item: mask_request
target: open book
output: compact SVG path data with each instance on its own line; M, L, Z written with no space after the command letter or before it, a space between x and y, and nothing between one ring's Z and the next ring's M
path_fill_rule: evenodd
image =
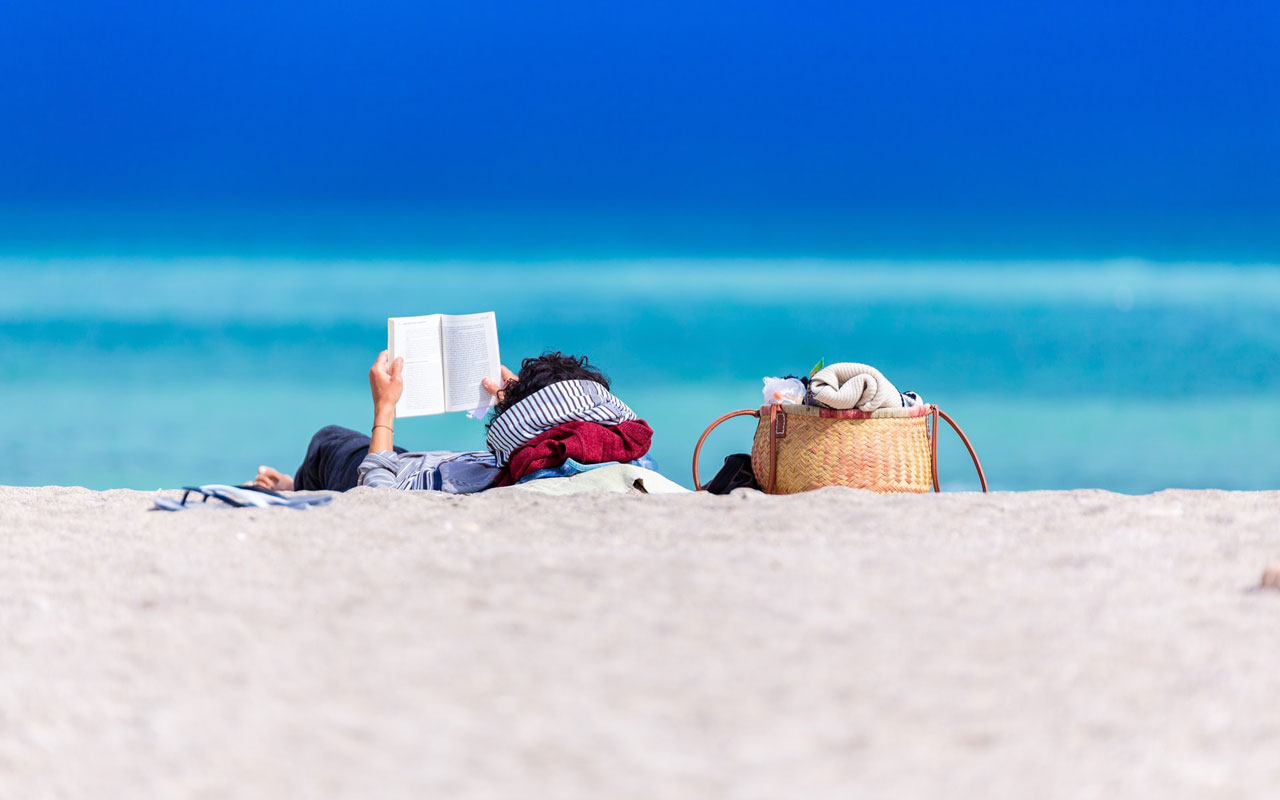
M431 315L388 319L388 347L391 363L398 357L404 357L403 375L404 391L396 406L396 417L420 416L456 411L468 411L494 404L494 399L480 384L486 376L501 381L495 313L487 312L467 315Z

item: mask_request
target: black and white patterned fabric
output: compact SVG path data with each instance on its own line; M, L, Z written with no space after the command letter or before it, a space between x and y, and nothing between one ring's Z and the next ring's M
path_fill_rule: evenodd
M586 380L571 380L554 383L517 402L498 416L489 429L486 441L487 448L497 457L499 465L506 465L513 452L547 430L568 422L585 421L611 426L638 419L636 414L622 401L597 382Z

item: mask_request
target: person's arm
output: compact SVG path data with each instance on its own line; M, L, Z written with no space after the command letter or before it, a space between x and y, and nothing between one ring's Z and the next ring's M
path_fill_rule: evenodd
M395 407L403 392L403 358L396 358L388 371L387 364L390 354L384 350L379 355L369 372L369 380L374 409L374 420L371 435L370 454L393 450Z
M403 358L397 358L391 365L389 375L387 367L389 352L383 350L369 371L369 380L374 409L374 418L369 453L378 453L392 450L394 445L394 433L395 405L403 393ZM482 380L482 386L500 401L503 394L502 390L506 383L518 378L508 367L501 366L502 385L489 378Z

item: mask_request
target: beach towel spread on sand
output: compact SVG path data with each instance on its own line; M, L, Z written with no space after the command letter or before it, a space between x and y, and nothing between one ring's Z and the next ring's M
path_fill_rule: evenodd
M861 363L843 362L827 366L812 376L809 387L815 405L836 409L856 409L864 411L872 411L887 407L910 407L921 404L920 398L913 393L901 393L877 368Z
M526 445L543 433L563 424L573 422L592 422L605 426L614 426L637 419L636 414L622 401L600 384L590 380L570 380L551 384L510 406L493 421L489 428L486 443L488 450L495 455L500 466L506 465L516 450Z
M647 454L651 442L653 431L644 420L630 420L611 426L591 422L573 421L557 426L539 435L515 451L495 482L494 486L506 486L538 471L561 466L570 460L583 464L599 464L609 462L629 462Z

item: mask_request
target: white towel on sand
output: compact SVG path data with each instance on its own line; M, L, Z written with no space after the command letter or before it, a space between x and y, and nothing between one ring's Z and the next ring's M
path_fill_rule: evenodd
M487 490L484 495L495 495L508 492L534 492L553 495L616 493L634 493L653 494L686 493L690 491L658 473L648 469L628 464L615 464L592 469L570 477L546 478L519 483L509 487L500 487Z
M865 364L845 362L830 365L819 371L811 378L810 387L815 404L834 409L854 409L870 411L886 407L903 407L905 404L901 393L878 369Z

